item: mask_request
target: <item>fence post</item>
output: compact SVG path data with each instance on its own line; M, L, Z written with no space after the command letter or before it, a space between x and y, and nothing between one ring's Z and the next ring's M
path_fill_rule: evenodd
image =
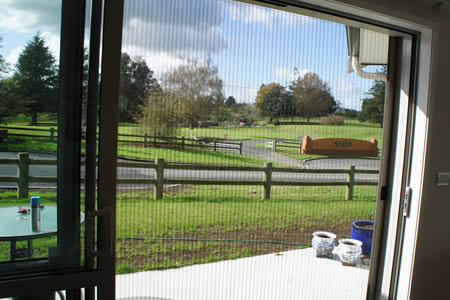
M50 128L50 141L54 141L55 129L54 128Z
M156 148L157 144L156 137L155 135L153 142L154 148Z
M346 200L353 200L354 183L355 179L355 167L354 165L350 165L349 170L347 177L346 197Z
M218 151L217 150L217 142L215 138L214 140L214 152Z
M147 134L144 134L144 147L148 146L146 145L147 143Z
M268 162L269 163L265 163L264 178L264 191L263 200L269 200L270 198L271 191L272 173L272 163Z
M277 152L277 140L273 140L273 151L276 152Z
M164 159L162 158L157 158L155 162L156 162L155 174L155 178L157 182L155 183L154 194L154 200L159 200L163 198L163 189L164 169Z
M243 142L240 142L239 149L239 154L242 155Z
M17 198L28 198L29 194L28 192L29 178L29 153L21 152L23 153L18 153L18 158L19 162L18 167L18 183Z
M183 151L185 148L185 138L186 137L182 136L182 140L181 147Z

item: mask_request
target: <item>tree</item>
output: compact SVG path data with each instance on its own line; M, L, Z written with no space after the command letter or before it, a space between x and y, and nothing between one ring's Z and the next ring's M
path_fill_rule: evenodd
M253 105L244 103L240 103L236 104L236 119L235 121L239 122L243 122L247 124L249 126L254 123L254 122L256 118L256 109Z
M218 74L217 68L211 65L210 61L205 62L201 62L197 60L189 60L184 64L179 66L172 71L165 74L162 78L162 86L168 92L172 93L177 97L180 109L180 115L185 123L189 124L190 128L196 126L199 121L204 121L208 120L217 105L222 105L224 97L222 91L223 83Z
M213 109L212 118L217 122L222 122L226 119L225 106L226 106L225 101L224 95L221 93L216 95L217 96L212 98L212 103Z
M235 98L236 97L230 96L226 99L225 104L225 106L230 107L236 104L237 103Z
M257 93L256 100L256 107L260 114L264 116L269 116L269 122L272 122L273 119L280 116L286 103L289 99L288 95L284 87L277 83L272 83L265 85L263 84L260 88Z
M293 82L291 86L292 94L292 106L295 111L296 115L306 117L309 124L310 118L324 115L332 113L335 111L338 105L334 98L331 94L331 90L327 83L320 78L316 73L309 72L302 76L298 77L298 79Z
M40 112L56 112L58 95L57 88L58 81L56 61L49 49L45 44L45 41L38 32L27 44L22 52L19 56L16 66L16 72L13 77L17 84L18 97L23 113L31 115L31 125L37 125L37 114Z
M18 100L16 96L17 90L18 90L17 86L17 82L12 78L0 79L0 123L5 122L5 118L13 116L16 114L18 106L17 104Z
M369 98L362 99L362 106L361 111L358 118L361 121L368 121L372 122L377 123L383 128L384 105L385 97L385 81L376 80L373 85L370 89L368 93Z
M176 97L172 94L159 90L161 91L156 91L150 94L145 103L139 123L144 133L151 136L160 136L164 137L171 136L176 136L178 132L178 114Z
M7 64L4 59L2 55L0 55L0 79L4 78L3 77L3 74L7 72ZM2 48L2 47L1 43L3 39L2 38L1 36L0 38L0 48Z
M17 108L16 103L18 102L14 99L15 81L10 78L5 79L3 76L7 71L7 65L2 55L0 55L0 123L5 122L5 118L9 117L15 114L16 108ZM0 44L2 40L0 36ZM0 47L1 49L1 44Z
M153 76L153 71L148 67L146 62L142 59L133 60L127 53L123 53L121 57L120 76L119 108L119 121L124 122L135 122L140 119L143 107L151 92L160 90L159 84Z

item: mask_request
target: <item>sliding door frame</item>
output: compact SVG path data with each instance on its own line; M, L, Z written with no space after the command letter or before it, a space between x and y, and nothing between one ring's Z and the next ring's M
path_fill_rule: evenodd
M81 109L83 70L85 13L86 13L85 0L63 0L62 18L60 96L61 101L59 121L62 129L59 136L58 163L62 166L58 170L58 246L50 252L49 261L41 263L39 269L24 268L26 273L1 276L0 281L0 298L27 295L37 295L52 291L66 290L67 300L81 298L81 288L90 288L97 287L97 299L102 300L115 299L115 196L117 155L116 151L118 118L118 105L123 7L123 0L104 0L103 21L103 46L102 64L102 85L100 103L99 162L98 163L98 197L97 210L108 211L107 218L98 218L97 227L97 247L91 246L96 249L97 263L84 267L80 265L80 195ZM94 26L101 26L100 21ZM90 210L96 207L91 205Z

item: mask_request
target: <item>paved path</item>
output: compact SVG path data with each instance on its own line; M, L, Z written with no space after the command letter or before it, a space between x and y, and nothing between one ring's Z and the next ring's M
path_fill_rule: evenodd
M268 161L281 163L286 165L293 166L300 168L304 167L303 161L285 156L278 153L262 147L258 147L257 144L264 144L270 140L263 139L259 140L251 140L243 142L243 147L242 151L244 155L252 156L263 159Z
M255 140L244 143L245 154L257 157L274 162L279 162L288 165L293 165L299 168L324 169L344 169L348 168L350 164L354 164L357 169L377 169L379 166L379 160L355 159L320 159L307 161L305 162L281 155L255 145L265 140ZM225 179L238 181L249 180L263 180L264 176L263 172L231 171L204 171L182 170L165 170L164 175L167 179L203 179L221 180ZM283 173L277 172L272 175L272 181L346 181L347 174L301 174ZM118 168L118 178L154 178L154 169L127 168ZM56 166L36 166L32 165L30 168L30 176L56 176ZM14 165L0 165L0 174L4 176L17 176L17 167ZM377 181L378 175L357 174L355 180L366 180ZM51 159L56 157L55 155L41 154L30 154L30 158ZM29 187L55 187L55 184L49 183L31 183ZM16 152L0 152L0 157L13 158L17 157ZM16 183L10 183L2 182L0 187L15 187ZM149 186L143 185L127 185L121 187L138 187L145 188ZM82 167L81 172L84 177L84 168Z

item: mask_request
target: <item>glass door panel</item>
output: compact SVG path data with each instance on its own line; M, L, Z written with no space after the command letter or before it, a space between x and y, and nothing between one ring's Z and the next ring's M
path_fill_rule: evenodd
M1 5L0 9L3 21L1 27L1 112L2 132L4 132L1 155L2 163L2 200L0 204L0 223L0 273L21 272L20 266L33 267L48 267L49 249L57 246L57 205L58 143L61 137L58 106L60 102L59 91L59 79L62 1L54 1L46 6L38 5L29 6L26 1L16 1ZM30 203L34 196L34 203Z
M2 22L2 48L0 54L1 71L0 86L1 98L2 146L5 151L0 156L2 170L0 180L2 184L0 210L2 215L0 229L0 298L7 296L25 296L29 299L53 299L56 291L64 291L66 299L81 299L81 288L86 288L85 299L93 299L96 286L97 299L113 299L114 273L107 268L114 263L113 253L114 219L114 198L109 197L104 187L115 181L115 158L108 143L114 143L115 129L108 124L114 124L114 100L117 96L113 89L105 89L100 98L100 82L105 86L114 85L114 72L118 80L119 61L114 55L114 41L119 54L122 11L121 1L65 1L57 2L37 1L30 5L25 1L10 2L2 6L0 12L9 22ZM108 50L106 55L100 54L101 44ZM99 78L102 72L113 74ZM101 142L105 135L108 142Z

